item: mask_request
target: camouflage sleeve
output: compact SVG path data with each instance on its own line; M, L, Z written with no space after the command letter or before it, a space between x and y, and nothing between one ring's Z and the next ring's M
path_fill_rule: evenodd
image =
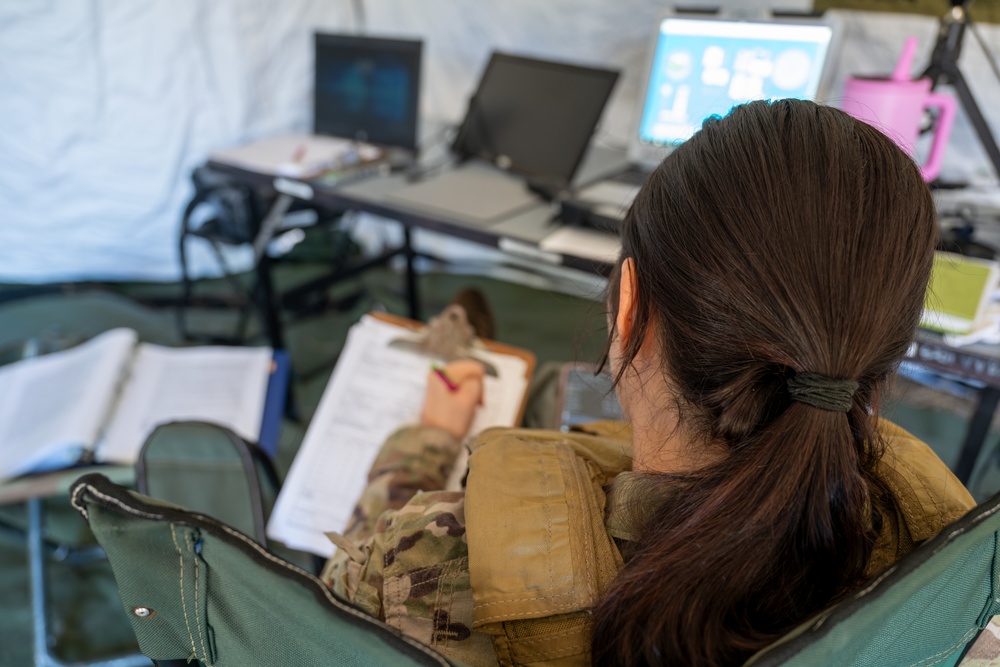
M383 445L369 472L368 484L359 499L343 536L356 543L363 542L373 534L380 516L387 510L402 508L417 492L443 490L460 451L461 443L451 434L441 429L424 426L410 426L399 429L391 435Z
M384 443L369 472L368 484L359 499L347 527L342 535L334 533L326 534L339 547L324 568L322 578L338 595L359 604L374 616L381 617L381 569L386 532L393 523L390 511L402 508L420 491L442 490L459 452L460 442L445 430L422 426L408 426L397 430Z
M330 535L339 548L327 564L321 579L337 594L407 635L435 649L450 659L467 665L496 665L496 655L490 636L472 629L474 603L469 576L463 492L438 492L416 493L403 508L385 512L377 520L373 534L360 544L338 535Z

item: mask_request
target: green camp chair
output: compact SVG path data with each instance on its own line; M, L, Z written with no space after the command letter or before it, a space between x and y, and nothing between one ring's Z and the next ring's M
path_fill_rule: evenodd
M94 473L78 480L70 493L75 507L84 515L108 555L142 651L156 661L194 657L206 665L367 665L448 664L442 657L340 601L317 578L265 551L259 544L218 521L131 493ZM837 665L870 667L953 665L1000 608L1000 494L931 539L850 598L808 622L747 662L754 667Z
M141 450L136 465L136 487L139 493L209 515L251 537L266 548L265 525L279 488L279 483L270 459L255 444L248 442L227 428L207 422L183 421L160 424L148 437Z
M215 519L130 492L96 473L78 479L71 491L72 504L81 512L108 556L142 653L162 667L194 659L204 666L297 665L347 665L359 667L381 665L450 665L441 655L336 598L318 578L266 551L259 543Z
M310 554L293 550L276 543L268 544L265 533L266 523L276 500L280 485L272 460L262 448L220 425L194 421L179 421L159 425L145 441L136 463L136 487L139 493L210 516L252 538L277 556L317 573L324 563Z
M1000 493L974 509L881 574L872 582L843 602L812 619L749 661L755 667L835 665L840 666L949 666L958 664L966 649L1000 610L1000 498Z

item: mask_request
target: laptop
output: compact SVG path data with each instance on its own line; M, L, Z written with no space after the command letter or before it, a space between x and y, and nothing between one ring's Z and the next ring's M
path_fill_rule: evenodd
M389 198L398 203L477 223L484 223L502 219L523 208L539 205L538 193L566 188L576 172L618 77L618 71L493 52L451 147L461 164L451 171L392 193Z
M403 167L413 163L417 149L417 140L422 51L422 40L393 39L351 35L315 33L314 134L341 140L342 154L331 157L341 162L344 172L387 165Z
M835 32L832 24L808 19L755 21L669 15L660 22L628 148L629 165L618 173L580 189L562 206L565 221L615 231L638 191L650 173L673 148L692 136L709 116L724 115L737 104L753 100L789 98L816 99L821 87Z
M591 364L571 362L562 366L557 397L557 412L560 430L569 431L578 426L595 421L614 420L620 421L625 418L614 388L614 378L606 368L602 370Z

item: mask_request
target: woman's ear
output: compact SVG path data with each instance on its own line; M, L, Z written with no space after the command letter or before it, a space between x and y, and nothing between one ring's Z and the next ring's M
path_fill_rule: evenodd
M615 323L617 333L624 348L627 343L631 334L632 324L634 320L635 299L637 295L637 286L634 259L626 258L622 263L620 270L617 319Z

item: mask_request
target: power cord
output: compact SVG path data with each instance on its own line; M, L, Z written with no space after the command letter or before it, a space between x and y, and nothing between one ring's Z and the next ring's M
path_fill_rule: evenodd
M418 154L424 155L440 149L443 154L438 160L425 164L417 164L406 171L406 179L410 182L415 182L453 164L455 160L448 147L454 139L455 133L457 131L456 124L447 123L422 141L418 148Z

